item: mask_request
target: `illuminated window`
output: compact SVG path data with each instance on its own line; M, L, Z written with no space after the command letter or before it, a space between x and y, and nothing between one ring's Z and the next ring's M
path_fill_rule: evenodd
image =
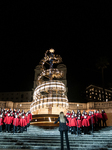
M108 98L108 96L105 97Z
M91 92L91 89L90 90Z
M106 99L106 103L108 100L109 99Z
M99 94L100 99L101 98L101 94Z
M101 92L104 93L104 91Z
M97 92L97 90L94 91Z
M92 97L91 95L90 98Z
M88 93L88 91L85 92Z
M105 92L106 95L109 93Z
M97 93L94 94L97 95Z
M111 99L111 97L108 98Z
M101 99L100 100L101 102Z
M109 95L110 96L111 96L110 92Z
M92 94L91 92L90 95Z
M94 88L92 88L92 91L94 91Z
M100 89L99 92L101 92Z
M94 92L91 93L94 94Z

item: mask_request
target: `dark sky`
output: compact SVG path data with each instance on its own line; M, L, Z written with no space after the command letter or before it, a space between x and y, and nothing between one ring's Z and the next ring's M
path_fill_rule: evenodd
M53 48L55 49L55 53L61 55L63 62L67 67L68 96L69 101L83 101L83 98L81 96L88 85L93 84L101 86L102 82L101 77L101 71L97 69L95 65L98 59L102 56L107 57L110 64L104 73L105 77L105 84L108 88L112 82L112 57L111 53L112 49L112 10L111 5L108 1L102 2L104 1L72 1L68 2L62 1L49 1L44 0L32 1L27 0L27 1L6 1L1 2L0 7L1 20L0 27L0 88L0 92L31 90L33 86L34 72L35 67L44 56L45 51L48 49Z

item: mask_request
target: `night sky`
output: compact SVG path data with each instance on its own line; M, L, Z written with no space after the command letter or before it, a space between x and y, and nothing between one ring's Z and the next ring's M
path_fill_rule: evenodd
M32 90L33 86L34 74L34 70L36 66L44 56L45 51L51 48L55 49L55 54L59 54L62 58L64 63L67 67L67 74L68 96L69 101L78 102L76 101L84 102L84 93L85 89L88 85L93 84L98 86L102 86L102 79L101 70L96 69L96 63L100 58L105 56L108 60L110 64L104 71L105 87L109 88L112 87L112 24L112 5L107 1L67 1L69 2L61 1L49 1L44 0L32 1L26 0L28 1L5 1L1 2L0 7L1 20L0 27L0 92L21 91Z

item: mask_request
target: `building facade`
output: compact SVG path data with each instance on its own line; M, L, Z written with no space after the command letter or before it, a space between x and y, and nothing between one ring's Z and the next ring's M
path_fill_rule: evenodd
M31 102L33 99L33 91L23 91L19 92L0 92L0 101L6 101L19 102Z
M89 85L86 89L86 98L87 102L96 102L107 101L105 102L109 101L112 101L112 90L104 89L101 87L100 87L93 85Z

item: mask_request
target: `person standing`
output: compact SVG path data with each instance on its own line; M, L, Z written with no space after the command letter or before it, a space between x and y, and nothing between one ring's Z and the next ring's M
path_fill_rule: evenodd
M2 132L2 130L3 120L2 115L0 115L0 132Z
M31 111L28 111L29 121L28 128L30 125L31 120L32 122L32 116Z
M106 121L107 119L108 121L107 115L103 109L102 112L102 116L103 126L104 128L104 123L106 127L107 126Z
M26 125L27 125L26 121L23 115L22 118L21 118L19 123L20 125L20 131L22 134L24 130Z
M63 132L65 132L65 136L66 140L67 150L70 150L69 144L68 133L68 128L66 124L66 122L70 123L69 122L66 117L65 117L63 112L60 112L59 118L54 122L55 125L58 121L59 123L59 128L61 139L61 150L65 149L64 148L63 143Z
M7 130L8 127L8 132L10 132L11 119L9 112L8 114L5 118L4 120L5 126L5 133Z
M88 121L87 116L84 116L84 118L82 122L82 126L84 127L84 134L88 134L88 130L89 120Z
M27 131L27 127L29 127L30 120L28 114L29 113L26 113L25 118L26 122L25 131Z
M19 120L16 114L15 117L13 120L13 135L15 132L15 128L16 130L16 134L18 131Z
M71 132L71 133L76 134L77 124L76 118L72 115L71 118L71 129L72 127Z
M78 132L77 130L78 134L81 134L81 130L82 124L81 118L82 117L78 116L77 120L77 124Z

